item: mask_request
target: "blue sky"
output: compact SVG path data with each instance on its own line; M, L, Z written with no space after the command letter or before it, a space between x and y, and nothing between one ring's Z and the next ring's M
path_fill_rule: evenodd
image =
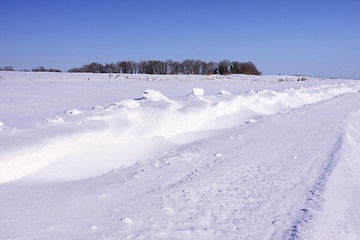
M117 1L111 0L95 1L57 0L39 1L0 0L0 66L12 66L18 70L42 66L67 70L73 67L78 67L93 61L103 63L116 62L122 60L132 60L136 61L156 59L163 60L170 59L181 61L188 58L209 61L219 61L226 59L241 61L252 61L265 74L298 74L327 77L360 78L360 1L355 0L329 1L307 1L289 0L285 1L239 0L205 1L187 0Z

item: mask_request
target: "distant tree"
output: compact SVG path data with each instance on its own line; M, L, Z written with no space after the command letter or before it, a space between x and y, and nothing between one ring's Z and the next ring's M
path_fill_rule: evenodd
M173 73L174 71L174 61L170 60L167 60L163 63L165 63L166 69L166 74L175 74Z
M32 69L32 72L61 72L61 70L57 69L50 68L46 69L45 67L41 66L40 67Z
M109 63L111 64L106 63L103 68L102 71L102 72L109 73L115 73L116 69L116 67L114 63Z
M109 63L108 69L109 67L109 72L112 73L117 73L116 69L117 71L116 64L112 63L110 65Z
M7 66L3 68L0 67L0 71L15 71L15 69L11 66Z
M83 66L84 70L84 72L96 73L100 73L102 71L103 67L103 65L96 62L91 62L93 63L89 64Z
M239 62L235 61L234 60L231 64L230 68L230 72L233 74L241 74L241 66Z
M261 75L261 73L256 67L254 63L250 62L245 62L247 63L240 63L240 67L241 71L242 74L255 75Z
M182 72L181 67L181 63L177 61L174 61L173 64L173 70L172 74L177 74L182 73L181 70Z
M32 69L32 72L44 72L47 70L42 66L40 66L40 67Z
M122 61L121 63L120 61L120 68L121 72L120 70L121 73L126 73L126 75L129 71L129 67L127 62L126 61Z
M116 65L120 73L124 73L129 74L137 73L138 71L138 64L132 61L124 61L120 62L117 62Z
M137 63L133 61L129 61L129 64L131 71L129 71L133 74L139 73L138 72L138 64Z
M122 73L121 69L122 71L121 62L119 61L115 63L115 70L116 68L115 72L118 73Z
M62 72L62 71L58 69L48 68L50 69L46 69L46 72Z
M85 72L83 67L79 68L72 68L67 72L76 73Z
M201 67L201 74L206 75L208 74L209 70L209 64L205 62L202 62Z
M141 74L145 74L147 69L147 62L145 61L140 61L142 62L138 63L138 72Z
M219 62L218 66L218 70L219 74L224 75L224 74L228 74L230 72L229 70L231 69L229 69L231 65L231 62L228 60L221 60L223 61Z
M183 70L183 74L194 74L194 62L196 61L189 59L187 59L182 62Z
M147 61L147 69L146 73L153 74L166 74L167 68L167 66L165 62L157 60L149 60L151 61Z
M146 68L145 73L148 74L155 74L155 69L154 64L155 66L154 61L150 60L148 61L146 61Z
M193 63L193 74L197 74L198 75L203 74L203 70L202 68L204 64L204 62L199 60L195 60Z
M212 74L218 74L218 69L217 71L218 65L218 63L214 62L209 62L207 65L207 70L205 74L209 75Z

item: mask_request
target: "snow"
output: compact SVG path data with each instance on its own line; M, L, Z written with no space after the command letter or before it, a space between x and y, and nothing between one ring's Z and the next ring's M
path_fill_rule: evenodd
M205 94L204 89L200 88L193 88L192 93L193 96L203 96Z
M360 121L360 110L351 114L346 125L344 136L344 143L341 150L341 157L343 160L338 163L327 185L328 185L324 195L325 200L323 204L323 210L317 219L314 228L308 235L315 239L324 239L324 237L328 239L358 239L360 235L360 211L358 206L358 202L360 197L360 164L359 160L360 152L360 129L359 125Z
M138 75L1 72L0 91L0 200L0 234L3 239L243 239L343 239L359 239L360 213L356 204L360 194L360 147L360 82L356 80L307 78L304 82L297 76L257 76L235 75L224 76Z

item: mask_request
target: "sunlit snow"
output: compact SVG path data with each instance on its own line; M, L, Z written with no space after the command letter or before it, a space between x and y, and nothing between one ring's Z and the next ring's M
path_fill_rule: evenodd
M91 74L0 72L0 239L360 239L360 213L357 203L360 193L360 80L325 79L294 76L258 76L232 75L224 76Z

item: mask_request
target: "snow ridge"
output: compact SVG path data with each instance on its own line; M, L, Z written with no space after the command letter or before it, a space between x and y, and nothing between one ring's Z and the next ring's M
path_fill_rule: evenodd
M4 136L4 143L13 141L21 136L30 139L36 139L36 135L42 131L42 138L37 145L33 144L28 151L26 144L17 146L15 151L5 152L6 159L0 160L0 183L14 180L25 176L56 163L48 176L54 179L71 180L82 179L99 175L119 167L132 165L147 154L154 154L165 149L153 149L156 145L160 144L166 148L189 143L207 137L215 130L233 127L250 120L255 116L272 114L329 99L345 93L359 91L360 85L353 83L343 84L326 85L309 88L287 89L281 91L265 90L256 92L252 91L238 95L204 95L204 90L199 88L193 90L193 94L184 99L171 100L158 91L149 89L145 91L143 98L124 100L109 106L98 106L89 111L84 111L73 109L66 112L64 116L48 120L47 124L39 125L38 129L30 131L19 131ZM100 156L104 151L110 153L100 167L96 156ZM144 154L137 154L132 146L141 143ZM86 159L88 169L81 168L80 159ZM61 165L71 168L71 171L59 171ZM54 153L49 158L49 151Z

